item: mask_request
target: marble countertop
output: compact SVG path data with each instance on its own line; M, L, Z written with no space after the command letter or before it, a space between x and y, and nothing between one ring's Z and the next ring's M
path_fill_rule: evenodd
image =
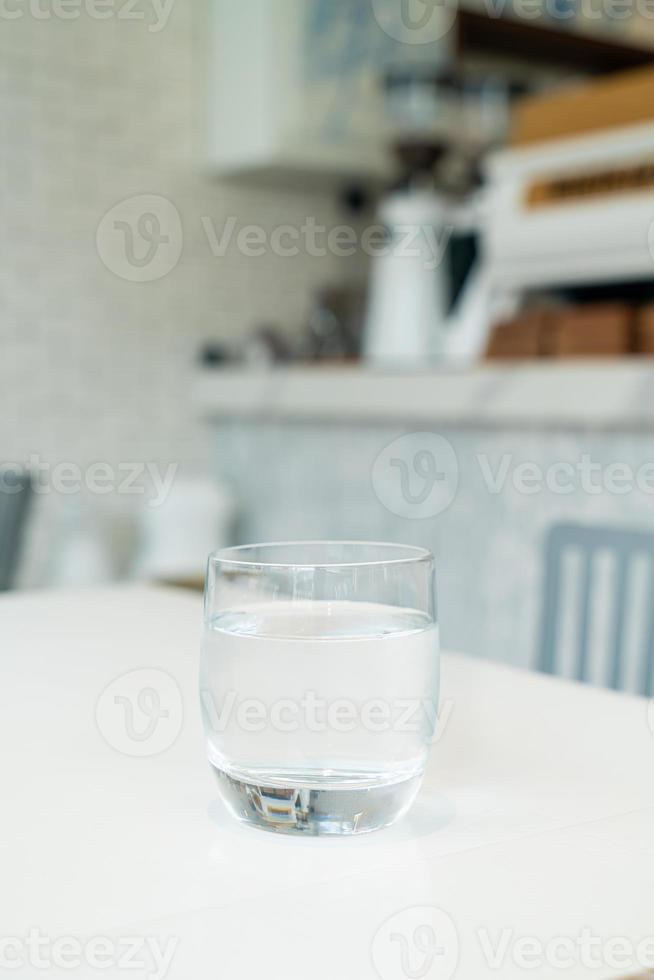
M203 371L197 378L194 391L195 408L204 419L237 418L259 419L278 418L320 421L400 422L507 427L584 428L610 430L654 430L654 360L633 358L613 361L522 362L484 365L472 370L439 369L420 373L380 372L353 366L300 366L258 370L229 367Z

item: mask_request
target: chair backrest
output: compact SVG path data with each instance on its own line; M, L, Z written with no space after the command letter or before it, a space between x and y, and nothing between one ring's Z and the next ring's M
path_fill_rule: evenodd
M3 469L0 491L0 591L6 591L12 586L21 544L21 540L32 492L29 474L10 471Z
M575 607L572 611L569 645L572 653L570 673L579 681L598 680L598 669L601 673L600 682L617 690L627 687L643 695L654 694L654 532L567 524L552 527L547 541L545 587L539 668L548 673L562 673L561 654L564 611L574 590L563 565L569 557L574 558L577 569ZM597 603L599 562L607 558L610 571L610 588L605 591L606 602ZM599 642L592 641L598 611L606 622L601 643L605 648L602 665L597 664ZM632 624L630 612L635 606L634 589L641 584L638 623ZM626 683L626 674L630 674L630 684Z

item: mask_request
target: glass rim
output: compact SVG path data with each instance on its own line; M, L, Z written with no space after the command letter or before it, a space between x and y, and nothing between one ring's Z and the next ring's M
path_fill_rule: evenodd
M392 542L384 542L360 540L324 540L299 540L275 542L262 542L221 548L209 554L208 564L263 568L294 569L376 567L402 564L435 563L435 557L429 549L423 547ZM269 561L264 558L240 557L245 553L260 550L318 546L337 547L395 549L410 553L400 557L383 557L371 560L313 561Z

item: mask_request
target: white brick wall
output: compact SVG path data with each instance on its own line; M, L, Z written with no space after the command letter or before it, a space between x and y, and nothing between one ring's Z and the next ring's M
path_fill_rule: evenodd
M167 26L153 34L144 20L119 20L115 15L99 21L83 12L77 20L37 19L24 1L19 19L0 19L0 228L3 243L0 270L0 461L25 459L31 452L52 460L193 459L199 450L188 395L194 356L202 339L234 337L263 319L279 322L292 332L301 326L313 287L350 271L347 260L315 258L245 257L232 248L222 260L212 256L200 218L209 215L218 229L226 215L237 215L241 224L301 223L308 214L327 224L342 220L327 191L316 193L240 188L218 182L206 173L202 142L205 111L203 10L194 0L175 0ZM165 277L150 283L124 281L103 265L94 243L102 215L121 199L144 193L162 195L173 202L181 215L185 243L179 264ZM52 9L50 0L41 0L39 9ZM149 0L133 9L149 12Z

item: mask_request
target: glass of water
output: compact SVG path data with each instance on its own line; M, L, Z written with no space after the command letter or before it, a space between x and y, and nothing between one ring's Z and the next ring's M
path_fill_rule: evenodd
M433 555L424 549L399 545L358 542L302 542L245 546L222 550L208 558L200 689L208 758L215 772L223 801L239 820L269 830L291 834L354 834L388 826L406 813L418 792L437 719L439 660Z

